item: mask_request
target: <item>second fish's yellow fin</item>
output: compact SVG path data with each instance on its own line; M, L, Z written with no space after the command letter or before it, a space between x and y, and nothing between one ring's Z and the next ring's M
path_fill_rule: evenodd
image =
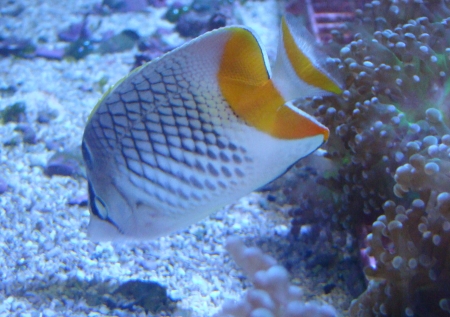
M276 62L273 69L273 81L285 99L292 99L330 94L338 94L342 93L342 85L341 80L326 67L326 62L327 56L319 50L312 36L305 27L301 25L295 17L289 15L282 17L279 44Z
M247 28L235 28L230 30L231 34L224 47L218 73L218 81L222 94L234 112L248 124L259 130L281 139L298 139L323 134L325 141L328 136L328 129L319 123L313 118L302 112L285 105L287 101L271 79L271 73L265 52L255 34Z

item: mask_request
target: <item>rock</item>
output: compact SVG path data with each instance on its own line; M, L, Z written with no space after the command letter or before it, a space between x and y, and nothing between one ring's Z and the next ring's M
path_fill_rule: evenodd
M217 13L212 15L208 22L208 31L222 27L226 26L226 17L225 15L220 13Z
M163 7L167 5L166 0L149 0L149 4L154 7L159 8Z
M54 110L40 110L37 115L37 120L39 123L48 124L51 120L56 118L58 114L58 111Z
M37 142L37 137L35 132L31 126L27 124L23 123L22 124L18 124L15 129L17 131L19 131L23 133L23 141L28 144L36 144Z
M5 16L17 17L18 16L24 11L25 7L25 5L24 5L15 1L8 1L4 3L2 3L2 7L0 7L0 15Z
M123 283L117 290L115 290L113 294L105 296L107 306L111 309L117 308L130 310L135 306L142 306L147 312L151 312L153 315L163 311L166 312L171 312L176 308L175 301L168 297L167 294L166 288L155 282L151 282L134 280Z
M17 89L15 86L9 85L10 86L6 86L0 87L0 97L6 98L7 97L13 96L16 93Z
M75 42L79 40L80 39L90 39L92 35L92 34L90 30L87 26L87 15L83 20L82 22L76 23L71 24L68 28L58 33L58 38L62 41L71 42Z
M8 185L6 181L2 178L0 178L0 195L6 192L8 188Z
M101 43L98 50L102 54L120 52L132 49L136 43L139 39L139 35L135 31L131 30L124 30L119 34L115 35L109 39Z
M45 174L49 176L57 175L68 176L84 176L85 172L84 173L83 162L81 156L80 149L76 150L60 152L55 153L48 161L44 171Z
M162 39L166 34L170 34L168 30L159 28L156 32L162 37L156 37L152 36L147 38L141 38L138 42L138 48L141 54L135 55L135 61L134 68L138 67L160 56L174 48L166 44Z
M80 38L80 39L70 44L65 50L65 56L71 57L77 60L84 58L84 57L93 52L94 48L92 42L89 40Z
M147 8L148 4L147 0L104 0L102 4L107 6L114 11L125 12L130 12L143 11Z
M41 57L49 59L60 60L64 57L65 51L64 49L50 49L40 46L38 46L35 51L35 56L37 57Z
M184 14L179 17L176 29L179 34L184 37L196 37L206 32L226 25L226 18L224 14L216 12L217 13L190 11Z
M86 194L79 196L69 199L68 204L69 205L77 205L83 207L87 206L88 204L88 195Z
M178 22L176 26L176 30L181 36L186 37L196 37L198 36L206 31L206 26L208 25L209 17L208 15L198 13L194 11L190 11L184 14L179 17Z
M26 57L33 54L35 48L30 40L24 39L20 39L13 37L3 38L5 37L0 36L0 56L16 55L17 56Z
M3 142L3 145L7 147L11 146L16 146L21 142L21 138L18 134L14 134L13 136L7 139Z
M46 146L46 149L50 151L55 151L62 147L62 144L59 142L53 140L49 140L45 142Z
M4 110L0 111L0 119L4 122L2 123L15 122L20 122L24 121L25 116L26 106L25 102L18 102L6 107Z

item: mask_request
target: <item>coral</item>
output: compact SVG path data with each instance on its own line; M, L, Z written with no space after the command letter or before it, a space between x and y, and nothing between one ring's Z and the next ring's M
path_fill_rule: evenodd
M110 38L101 42L99 46L97 51L101 54L113 53L126 51L127 50L131 50L136 44L140 37L135 31L131 30L123 30L121 33L114 35Z
M323 97L297 102L298 106L319 118L332 132L329 141L323 148L323 158L328 160L326 171L309 177L332 192L331 199L324 199L319 189L310 190L311 184L299 203L312 202L311 207L302 208L316 210L319 205L338 211L333 217L336 226L353 229L359 236L361 248L368 244L368 253L375 261L364 269L370 282L368 289L353 304L350 312L352 316L443 316L449 314L450 292L446 289L450 276L450 221L450 159L449 155L450 129L449 79L450 37L450 4L446 0L410 1L381 0L368 2L362 10L357 10L354 24L332 32L333 40L324 48L334 57L329 61L336 64L347 85L341 97ZM350 43L345 43L343 35L353 29L358 30ZM366 243L363 239L366 231L372 231ZM300 227L294 223L302 217L294 216L293 229Z
M391 190L393 183L392 175L398 166L404 162L407 157L406 143L414 140L418 128L420 136L446 132L448 106L446 101L448 81L446 60L448 54L446 48L449 33L446 20L436 20L434 16L422 17L416 10L409 14L402 11L407 6L403 3L395 4L390 1L374 1L366 6L365 12L359 12L361 33L356 33L352 42L344 46L335 31L335 42L330 44L328 48L339 55L339 67L347 82L346 89L341 98L316 98L309 105L315 115L335 133L326 146L327 156L336 164L335 175L319 181L340 194L342 198L340 203L344 217L350 212L355 222L363 219L368 225L382 213L382 205L386 200L395 198ZM425 112L432 107L445 113L441 122L431 121ZM424 5L420 5L417 10L425 11ZM400 10L398 14L393 16L392 10ZM393 18L402 15L402 20ZM362 216L360 210L365 211Z
M334 40L326 48L335 58L330 61L337 64L346 82L346 89L341 97L323 97L297 104L317 117L334 132L325 146L326 153L324 157L330 160L332 166L325 175L318 177L318 182L335 192L335 208L339 210L338 220L346 226L361 224L370 225L382 212L382 205L387 200L396 198L392 190L395 183L393 176L395 170L407 160L409 151L407 144L419 137L448 133L448 109L447 98L448 90L447 45L450 40L450 35L446 20L434 20L435 16L425 17L419 15L421 11L427 12L425 5L415 6L418 11L398 12L403 20L390 23L386 22L380 27L380 21L388 20L389 12L404 9L403 4L397 6L387 1L374 1L367 5L365 10L358 13L360 26L351 43L345 44L339 31L333 32ZM433 115L442 118L438 120L432 119ZM342 33L348 32L348 28L343 28ZM430 112L431 116L427 116L428 108Z
M429 135L422 133L419 125L413 126L415 139L406 143L403 151L408 161L396 169L394 178L396 182L393 191L403 204L397 204L388 200L384 205L384 214L372 225L372 234L368 235L369 252L376 260L376 267L366 267L365 272L367 277L372 280L366 293L352 304L351 312L355 316L387 315L392 316L443 316L450 313L449 301L450 293L447 286L450 281L450 221L450 135ZM428 109L426 113L427 123L431 124L443 131L447 131L446 126L442 124L442 115L437 109Z
M450 313L450 293L448 286L450 279L450 263L449 259L450 243L450 193L444 192L435 197L429 199L427 205L422 199L415 199L407 210L403 205L397 205L392 201L387 201L384 205L385 215L380 216L373 226L373 232L368 236L369 252L376 258L376 267L365 267L366 276L371 280L368 289L363 296L353 302L350 310L351 316L443 316Z
M311 316L320 317L327 317L336 316L335 310L329 306L323 306L313 303L306 303L302 301L302 292L300 288L290 284L288 273L285 268L277 264L275 259L267 255L263 254L261 250L255 247L246 248L242 241L235 237L230 237L227 241L226 247L236 262L249 277L255 288L248 291L240 302L236 303L229 301L225 303L221 312L215 317L276 317L307 317Z

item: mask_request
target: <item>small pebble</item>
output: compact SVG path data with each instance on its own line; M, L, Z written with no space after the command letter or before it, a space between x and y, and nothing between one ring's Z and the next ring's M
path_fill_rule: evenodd
M2 178L0 178L0 194L2 194L6 192L8 188L8 185L6 181Z
M88 204L88 195L86 194L79 196L69 199L68 204L69 205L77 205L81 207L86 207Z

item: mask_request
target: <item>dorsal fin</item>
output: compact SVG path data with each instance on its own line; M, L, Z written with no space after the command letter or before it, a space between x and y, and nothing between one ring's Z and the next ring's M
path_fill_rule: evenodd
M326 140L329 131L314 119L302 112L285 105L287 101L275 86L271 78L271 72L266 54L254 32L245 27L233 26L211 31L148 63L133 71L105 94L94 109L93 113L97 111L108 97L113 99L118 87L125 91L135 88L131 84L121 85L122 81L138 85L146 78L151 82L155 79L155 88L157 92L164 90L169 100L172 95L170 91L166 90L165 83L156 84L157 77L167 69L176 68L176 72L183 75L184 79L188 82L193 95L214 96L218 94L223 96L235 114L249 125L280 139L298 139L322 134ZM220 103L214 106L223 107Z

